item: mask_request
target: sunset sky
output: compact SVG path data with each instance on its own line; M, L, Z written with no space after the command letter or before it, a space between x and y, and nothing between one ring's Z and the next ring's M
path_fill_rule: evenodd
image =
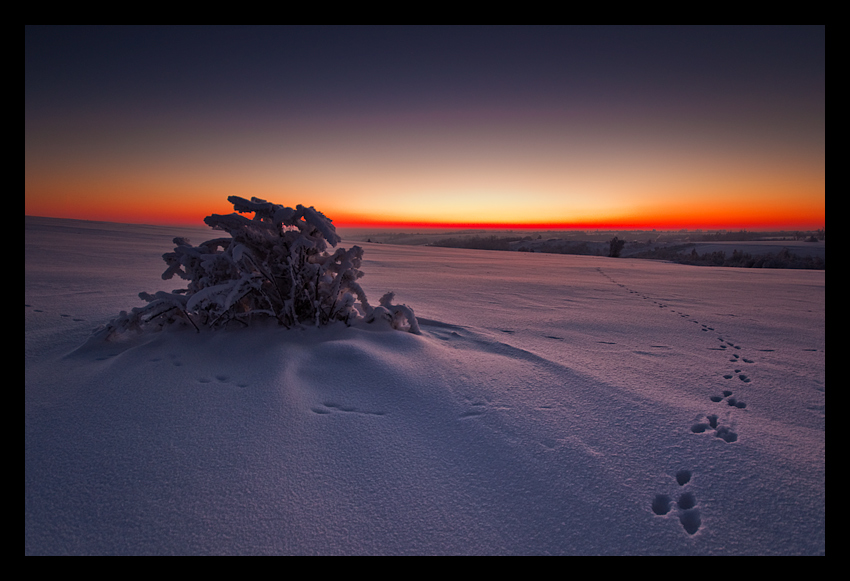
M206 214L232 212L226 196L258 197L281 204L314 206L340 225L423 228L427 225L604 229L813 229L825 226L825 27L365 27L222 27L27 27L25 35L25 215L155 224L200 224Z

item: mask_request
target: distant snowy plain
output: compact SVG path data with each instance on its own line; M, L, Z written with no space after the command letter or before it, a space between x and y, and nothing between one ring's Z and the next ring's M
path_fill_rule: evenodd
M363 324L287 330L273 325L200 333L187 329L124 336L110 343L88 342L92 329L142 302L137 292L176 289L180 282L160 279L173 236L186 236L196 243L215 237L209 229L134 226L27 217L25 248L25 554L345 554L766 555L825 554L825 272L695 267L642 260L365 244L362 286L373 301L390 289L419 316L422 336Z

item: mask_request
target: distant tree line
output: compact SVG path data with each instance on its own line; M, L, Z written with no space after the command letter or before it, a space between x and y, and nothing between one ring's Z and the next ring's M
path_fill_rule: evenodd
M754 255L735 249L728 258L725 251L716 251L699 254L693 244L685 244L651 250L632 255L631 258L640 258L670 261L685 264L704 266L718 266L750 268L816 269L825 271L825 258L814 256L799 256L784 248L777 253ZM691 246L691 253L684 252Z
M472 249L499 250L511 250L509 243L522 240L522 237L500 237L492 235L486 236L458 237L442 239L431 243L430 246ZM526 237L530 240L532 238Z
M784 248L777 253L753 255L736 249L729 255L724 251L698 253L693 242L640 251L630 254L629 258L664 260L684 264L704 266L719 266L749 268L825 269L825 258L809 256L799 256ZM503 237L493 235L489 236L454 237L432 242L430 246L457 248L549 253L554 254L589 255L619 257L625 245L626 241L616 236L605 243L589 243L585 241L571 241L560 239L541 241L531 248L513 243L521 241L531 241L532 237ZM645 243L629 243L633 249L651 245L651 239Z
M825 229L817 229L819 230L804 232L800 231L788 232L783 231L775 232L750 232L746 230L708 233L700 237L698 241L753 241L778 238L796 240L804 240L814 242L821 240L825 240Z

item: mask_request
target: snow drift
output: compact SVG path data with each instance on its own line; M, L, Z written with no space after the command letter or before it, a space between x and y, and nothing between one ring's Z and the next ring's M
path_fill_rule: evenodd
M823 554L825 550L825 283L824 272L704 268L637 260L364 244L362 289L367 293L395 290L416 306L420 335L358 320L286 329L273 320L215 331L167 326L161 333L123 334L111 342L86 343L92 328L108 321L143 289L161 274L161 251L175 235L174 229L26 218L25 313L25 554ZM115 259L133 267L115 272Z

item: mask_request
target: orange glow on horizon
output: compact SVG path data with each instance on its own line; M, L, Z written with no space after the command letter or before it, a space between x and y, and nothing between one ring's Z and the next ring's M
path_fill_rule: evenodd
M696 230L815 230L825 226L825 202L814 205L785 200L772 204L764 204L760 198L746 202L720 201L708 207L702 197L691 203L682 202L675 206L653 200L616 212L576 213L575 219L568 219L564 210L554 209L547 214L552 220L529 219L525 216L516 216L512 219L493 219L496 213L491 211L484 219L454 218L458 213L468 216L471 212L442 213L442 219L403 213L399 211L382 215L352 211L339 203L328 205L318 200L313 204L308 196L281 203L312 205L331 219L337 228L534 230ZM122 197L90 192L85 196L72 194L36 196L27 191L25 206L25 215L124 223L203 226L203 219L212 213L227 214L234 212L225 192L214 196L183 190L168 194L146 195L124 188ZM268 196L261 192L255 196L279 203L280 196ZM252 197L241 190L238 195ZM506 211L501 215L511 215Z
M453 229L551 231L578 230L692 230L747 230L751 231L812 230L824 228L825 220L822 216L773 216L756 219L731 221L704 216L674 219L629 218L589 221L530 222L526 223L509 222L444 221L335 219L333 212L324 212L338 228L417 230ZM232 209L222 208L218 211L199 212L195 211L160 213L144 211L87 210L78 207L76 211L69 211L52 215L48 212L26 211L27 215L119 223L179 226L204 226L203 219L212 213L231 213Z
M304 180L281 182L265 177L245 179L245 174L206 176L182 173L177 180L174 175L114 175L101 179L66 174L56 181L30 175L25 182L25 215L125 223L204 226L203 219L212 213L228 214L234 211L227 196L255 197L290 206L313 206L331 219L338 228L550 230L815 230L825 226L825 185L817 175L787 182L753 180L739 185L728 183L682 188L673 183L611 184L585 183L564 192L553 180L534 188L517 185L474 188L470 185L450 191L434 186L399 193L396 183L364 179L352 184Z
M255 197L288 206L314 206L341 228L575 230L697 230L811 230L825 227L825 167L819 149L805 157L784 151L746 155L703 145L677 149L652 141L628 151L612 148L591 152L551 141L544 135L534 147L499 150L479 142L454 150L449 139L410 143L408 148L391 140L373 151L343 139L342 145L296 155L283 151L272 155L258 147L225 155L194 141L185 147L195 157L150 147L156 153L135 156L130 152L111 160L106 147L96 156L65 157L56 152L27 151L25 173L25 211L27 215L142 224L203 225L204 216L233 212L227 196ZM457 142L463 135L453 132Z
M552 231L575 230L672 230L746 230L750 231L815 230L824 228L824 220L812 219L808 221L797 218L727 222L696 218L668 221L647 219L643 220L602 220L590 222L557 222L523 223L505 222L501 223L487 222L447 222L407 221L334 221L336 228L414 229L459 229L502 230Z
M562 218L549 221L513 220L450 220L405 219L397 217L378 218L343 212L324 212L338 228L455 229L523 230L692 230L813 230L825 228L825 204L818 207L807 207L802 204L792 204L761 207L756 203L738 203L731 212L724 203L714 208L703 208L704 201L672 209L650 205L627 212L607 214L601 211L596 217L584 216L573 220Z

